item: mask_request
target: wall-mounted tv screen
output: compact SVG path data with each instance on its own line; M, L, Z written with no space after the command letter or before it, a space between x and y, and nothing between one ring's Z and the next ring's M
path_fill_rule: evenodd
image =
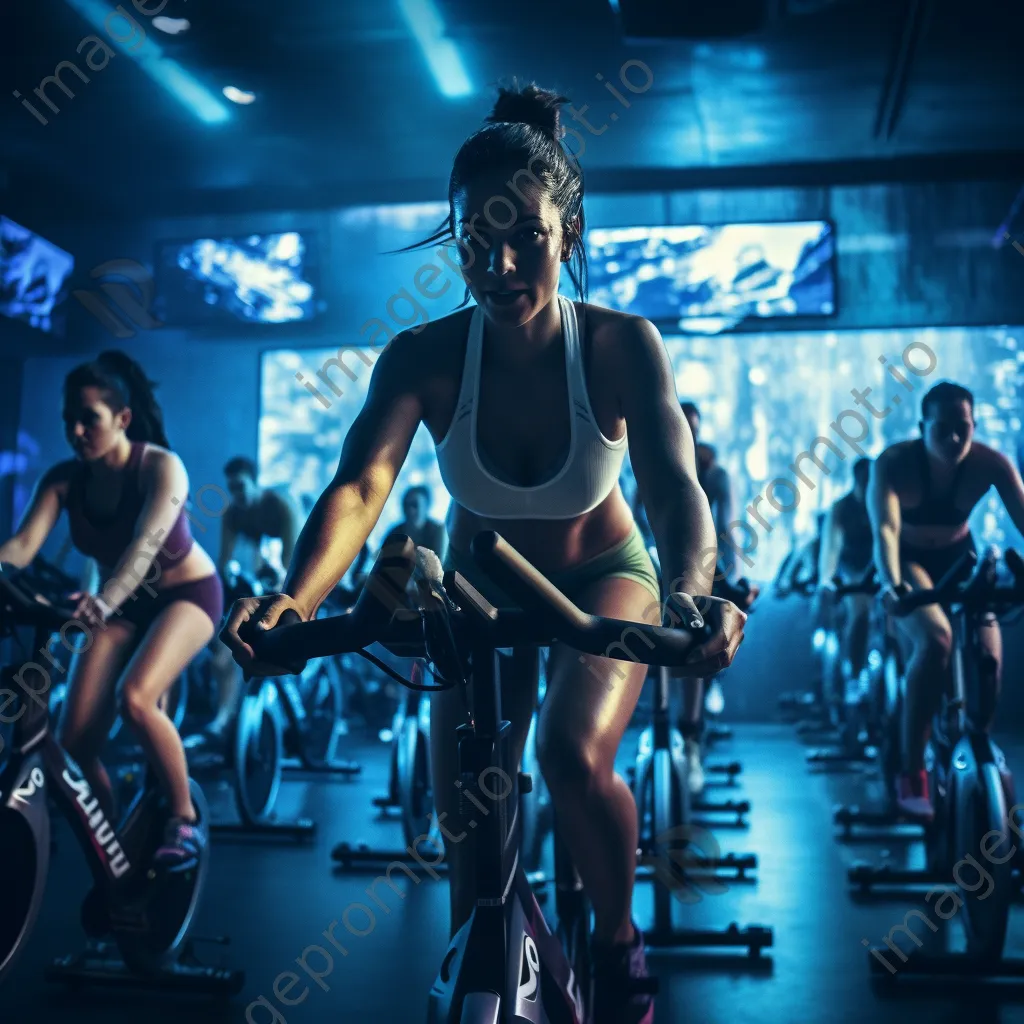
M159 243L156 258L157 295L154 309L158 319L171 326L230 326L239 324L279 324L312 319L321 309L315 239L311 233L291 231L231 238L203 238Z
M0 314L25 322L43 331L52 331L52 310L64 297L63 288L74 267L73 256L8 218L0 216Z
M591 300L598 304L661 322L690 318L721 317L737 320L749 317L826 316L835 313L834 234L829 222L809 222L591 229L587 235Z

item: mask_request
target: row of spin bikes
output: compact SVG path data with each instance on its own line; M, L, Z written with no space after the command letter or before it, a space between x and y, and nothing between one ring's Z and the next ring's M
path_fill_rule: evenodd
M830 599L812 641L821 671L814 691L784 694L779 701L807 740L828 744L807 754L810 766L863 770L883 796L871 806L838 805L832 814L841 839L923 838L926 864L920 869L858 863L849 868L848 878L856 896L863 898L873 889L905 892L926 886L929 914L927 927L908 928L915 911L888 934L887 947L869 948L869 967L880 980L896 976L891 961L895 952L899 975L1002 977L1024 977L1024 962L1004 955L1011 905L1021 899L1024 850L1014 843L1021 835L1023 805L1016 805L1012 777L1003 752L982 725L992 717L998 696L993 664L979 640L979 630L994 617L1008 623L1016 620L1024 603L1024 560L1011 549L1002 558L991 548L981 557L968 552L932 589L915 591L900 599L887 614L877 596L880 588L873 568L858 580L832 579ZM927 826L908 820L896 807L896 781L902 767L906 653L893 619L929 605L939 605L947 612L954 634L950 669L925 754L934 818ZM856 673L840 638L849 609L843 598L854 595L873 596L864 668ZM785 564L776 580L776 596L816 594L818 579L788 572ZM931 897L947 891L964 932L963 949L959 949L948 928L936 927L932 918L953 919L939 912ZM981 863L992 881L981 885L975 864ZM1010 664L1003 676L1012 683L1015 668Z
M659 855L653 875L664 882L663 870L713 868L712 858L657 847L670 842L691 808L681 741L668 722L668 670L684 663L702 631L649 626L584 614L495 533L478 536L472 548L477 561L521 607L511 611L494 609L461 575L434 573L406 538L396 538L379 557L361 598L350 611L308 623L289 623L254 641L260 657L284 665L360 653L376 642L398 659L417 659L434 669L397 680L418 694L459 687L476 713L460 728L460 772L467 800L493 799L490 775L510 780L510 813L485 817L476 846L478 896L473 917L454 938L427 1000L431 1024L586 1023L589 1018L589 909L575 870L554 828L557 926L554 932L545 919L521 855L524 819L520 797L532 791L532 776L508 762L509 727L501 715L499 676L502 650L512 646L545 649L558 642L600 656L628 630L643 637L648 664L659 667L652 722L641 743L635 779L648 850ZM81 909L85 933L116 948L120 958L67 958L51 967L53 977L72 984L94 983L229 995L241 991L242 972L199 963L190 931L209 865L208 844L194 870L163 875L149 867L166 814L154 776L148 772L124 816L109 822L81 772L51 732L51 708L41 683L42 659L54 665L55 638L73 617L71 610L43 598L43 581L0 574L0 624L8 635L27 629L33 637L25 659L4 670L4 722L13 723L0 756L0 844L8 870L24 884L12 885L0 926L0 983L26 944L41 905L49 866L51 802L66 817L96 882ZM772 943L771 928L730 926L722 932L677 929L671 922L671 897L657 895L674 885L656 885L655 926L648 935L651 946L743 946L755 956ZM210 812L201 788L193 780L192 791L201 829L210 826ZM404 598L415 568L418 607L410 613ZM372 595L391 591L395 601L388 608Z

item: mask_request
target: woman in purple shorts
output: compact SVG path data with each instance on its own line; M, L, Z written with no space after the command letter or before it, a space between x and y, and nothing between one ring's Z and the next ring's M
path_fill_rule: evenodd
M223 613L223 589L210 556L193 540L184 508L190 488L187 473L179 457L170 451L153 386L139 366L123 352L111 351L71 371L64 383L63 414L66 436L77 457L53 466L40 481L17 533L0 547L0 563L21 568L32 562L64 510L68 513L71 538L76 548L100 566L102 585L98 594L79 594L75 617L87 634L75 656L60 730L63 746L77 762L108 815L113 815L112 785L98 755L118 712L136 735L163 788L171 816L155 861L166 870L185 870L196 863L202 839L191 799L185 755L179 733L162 709L163 697L191 660L210 641Z

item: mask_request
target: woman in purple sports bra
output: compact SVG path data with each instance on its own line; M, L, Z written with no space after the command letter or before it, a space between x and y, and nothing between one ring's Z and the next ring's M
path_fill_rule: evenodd
M0 547L0 563L22 568L34 560L64 509L67 513L74 547L99 565L102 583L99 593L77 595L76 617L90 635L76 653L60 729L62 743L81 768L108 815L113 813L112 785L98 756L118 712L134 731L162 785L170 811L164 842L155 855L161 867L182 870L195 862L203 838L196 827L184 750L175 726L161 708L162 698L190 661L210 641L223 613L223 590L212 559L193 539L184 509L190 486L182 460L170 450L153 386L137 363L122 352L110 351L71 371L64 382L63 413L66 436L77 457L52 467L40 481L16 534Z

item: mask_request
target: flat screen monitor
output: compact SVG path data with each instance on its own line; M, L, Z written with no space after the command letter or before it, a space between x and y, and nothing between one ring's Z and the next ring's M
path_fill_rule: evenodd
M283 324L312 319L321 310L315 240L311 233L291 231L271 234L252 234L242 237L211 237L159 243L156 262L157 294L155 305L156 318L171 326L229 326L240 324Z
M805 222L591 229L587 235L591 301L595 303L660 322L719 317L738 321L750 317L767 319L797 316L829 316L835 313L834 232L828 221Z
M64 297L64 287L74 268L74 257L28 229L5 217L0 216L0 313L49 333L53 327L52 313L55 307Z

